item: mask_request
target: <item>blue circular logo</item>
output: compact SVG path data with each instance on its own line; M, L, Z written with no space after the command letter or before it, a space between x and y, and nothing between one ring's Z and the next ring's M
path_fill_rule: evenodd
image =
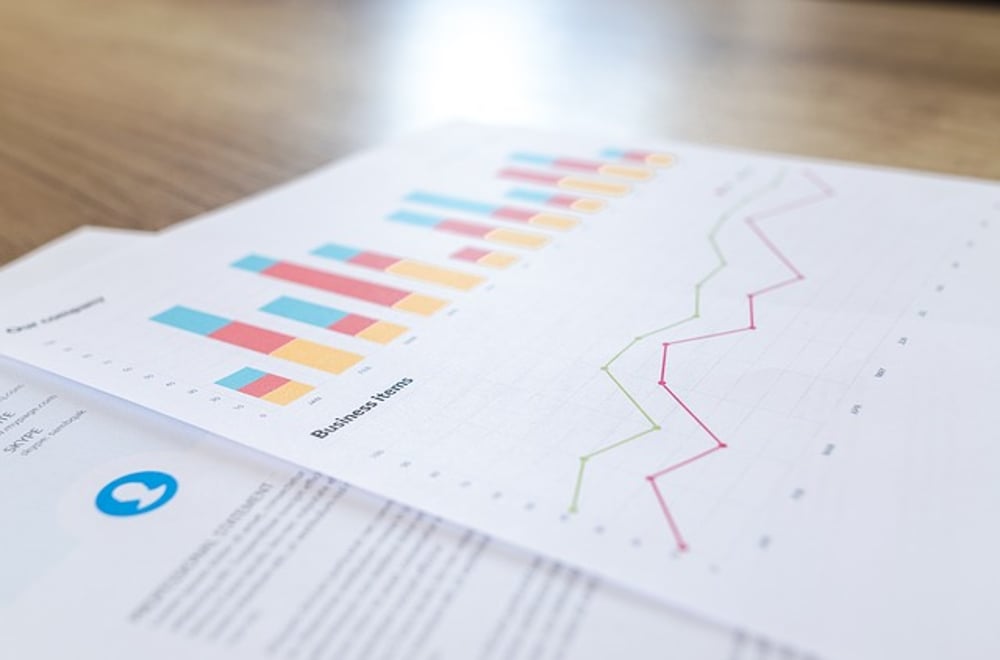
M177 492L178 486L176 479L168 474L156 471L143 471L129 474L116 479L103 487L96 497L95 504L100 511L111 516L132 516L147 513L162 506L172 499Z

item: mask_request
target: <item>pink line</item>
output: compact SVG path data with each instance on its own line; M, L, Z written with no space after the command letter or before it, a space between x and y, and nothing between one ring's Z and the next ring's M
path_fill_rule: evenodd
M690 342L705 340L738 333L745 332L752 329L750 326L747 326L738 328L702 335L685 338L668 342L664 342L664 346L671 345L677 345Z
M725 445L721 445L706 450L686 459L651 474L646 478L651 479L655 479L668 473L690 464L706 456L727 447Z
M804 279L806 279L801 275L767 286L747 295L752 299L796 283Z
M548 185L557 185L563 177L559 175L540 172L518 168L505 168L497 174L502 178L526 181L537 184Z
M794 273L801 276L801 274L791 261L784 255L762 231L753 219L747 217L746 223L768 249L789 269Z
M662 512L675 539L679 551L687 551L688 546L681 533L660 490L658 485L653 477L646 477L651 486L657 499Z
M726 447L728 445L718 438L718 437L696 413L664 382L661 386L682 408L716 443L715 449Z
M783 214L801 207L807 206L826 199L831 195L824 192L818 193L813 193L807 196L775 207L750 216L746 219L756 221ZM810 179L811 183L814 180Z
M835 193L832 187L810 170L805 169L801 172L808 180L821 189L825 196L830 197L834 196Z
M816 203L834 195L833 189L811 172L805 169L802 175L821 191L745 218L747 225L771 253L792 273L793 277L769 285L756 291L747 294L749 325L737 328L670 341L663 342L660 376L658 384L714 442L714 446L678 463L669 466L647 476L678 548L682 552L688 550L688 545L674 519L656 480L671 472L696 462L727 446L717 435L673 390L667 381L667 354L670 346L690 342L709 340L756 329L755 308L755 299L805 279L804 275L764 232L758 224L759 220L777 216Z

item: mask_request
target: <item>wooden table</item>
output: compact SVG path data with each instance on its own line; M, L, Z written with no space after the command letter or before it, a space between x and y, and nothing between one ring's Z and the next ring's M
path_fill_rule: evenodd
M0 0L0 262L5 262L80 224L156 229L281 182L379 140L445 120L459 118L578 130L660 136L1000 179L1000 10L986 5L885 4L807 0L709 1L599 0L508 0L496 3L444 2L181 0Z

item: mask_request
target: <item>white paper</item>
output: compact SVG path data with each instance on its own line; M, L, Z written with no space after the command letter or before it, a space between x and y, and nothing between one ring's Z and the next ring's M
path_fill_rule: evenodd
M695 611L780 636L833 657L993 657L1000 645L989 615L997 606L996 535L986 521L1000 498L987 473L995 458L998 305L998 185L668 143L643 145L676 159L646 183L536 163L518 167L630 187L599 212L550 211L578 222L565 232L534 224L406 200L419 191L498 206L544 209L504 197L513 188L544 189L496 177L516 152L593 159L609 146L597 140L458 126L383 148L172 232L149 246L8 302L1 315L5 353L259 449L584 568ZM215 316L229 332L235 321L362 357L339 376L289 360L287 349L252 350L155 320L179 306ZM385 345L263 311L288 297L406 327ZM330 243L461 271L484 279L468 292L406 279L379 258L361 264L320 257L314 251ZM414 292L400 307L376 305L268 276L276 263L282 273L309 268ZM247 366L312 387L284 407L213 384ZM481 223L549 238L546 246L532 250L416 226L412 213ZM517 264L501 270L449 259L456 250L472 246L517 255Z

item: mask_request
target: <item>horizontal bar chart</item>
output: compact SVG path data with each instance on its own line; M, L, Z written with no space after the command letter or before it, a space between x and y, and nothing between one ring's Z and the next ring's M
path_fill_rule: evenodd
M417 191L408 195L405 200L409 202L433 206L447 210L473 214L501 220L526 223L551 229L568 230L579 224L579 220L572 217L517 207L471 201L427 192Z
M601 211L608 205L606 201L599 199L575 196L566 194L552 193L547 191L522 188L515 188L508 191L505 195L508 199L560 208L564 208L580 212L593 213Z
M521 182L554 187L573 191L615 196L622 196L628 194L631 190L629 184L577 177L517 168L505 168L498 173L499 178Z
M654 174L649 168L630 165L625 165L565 157L556 157L531 153L515 153L510 156L510 160L518 163L597 174L602 175L619 177L642 181L651 179Z
M315 389L313 386L259 370L247 367L215 382L220 386L279 405L285 405L289 404Z
M313 255L376 270L411 279L462 290L471 290L487 281L483 277L428 264L414 260L382 254L376 252L359 250L351 247L330 243L315 249L310 253Z
M674 157L668 154L641 150L630 150L610 148L601 151L601 157L611 159L615 159L638 163L642 163L656 167L667 167L674 163Z
M339 333L385 345L408 331L405 326L352 313L287 296L282 296L260 308L261 311L288 319L327 329Z
M431 315L448 305L448 301L398 288L337 274L293 263L256 255L251 255L232 263L233 267L289 282L398 310L426 316Z
M550 240L547 236L505 228L499 228L489 225L439 216L422 214L409 211L399 211L387 217L391 221L453 234L473 237L495 243L524 248L537 249L545 246Z
M334 348L289 335L207 313L183 306L176 306L150 318L156 322L263 354L330 373L339 374L356 365L363 357L355 353Z
M515 255L472 247L465 247L449 255L453 259L474 263L484 266L501 269L506 268L517 262L518 257Z

